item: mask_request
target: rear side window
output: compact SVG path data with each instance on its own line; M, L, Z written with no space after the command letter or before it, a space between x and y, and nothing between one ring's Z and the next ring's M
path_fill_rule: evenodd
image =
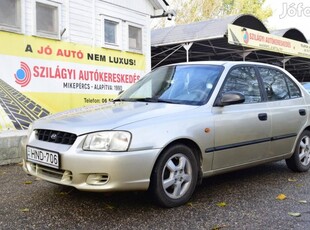
M283 100L301 97L301 93L299 89L295 83L287 76L281 71L275 69L264 67L259 67L258 70L263 81L264 87L267 95L268 101L274 101Z
M290 98L297 98L301 97L301 93L299 87L292 81L288 78L287 77L287 82L290 94Z
M227 76L222 90L222 93L236 92L242 93L244 95L245 99L245 103L255 103L263 101L261 95L260 91L259 84L254 67L246 66L238 66L230 71Z

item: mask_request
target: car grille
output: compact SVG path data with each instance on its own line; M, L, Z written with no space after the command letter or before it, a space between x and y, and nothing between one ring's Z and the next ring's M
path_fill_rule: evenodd
M64 144L71 145L74 143L77 137L77 135L70 133L58 131L41 129L37 129L36 132L36 136L38 140L49 142Z
M30 163L30 171L31 171L37 175L47 177L51 179L57 180L68 183L72 182L73 176L71 171L63 170L59 169L55 169L47 167L33 163Z

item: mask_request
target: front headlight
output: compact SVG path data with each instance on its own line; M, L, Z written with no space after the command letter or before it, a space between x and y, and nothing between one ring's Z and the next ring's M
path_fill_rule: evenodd
M131 139L131 135L129 132L123 131L103 131L105 132L100 132L89 134L87 136L85 141L83 145L83 150L90 151L126 151L128 150Z

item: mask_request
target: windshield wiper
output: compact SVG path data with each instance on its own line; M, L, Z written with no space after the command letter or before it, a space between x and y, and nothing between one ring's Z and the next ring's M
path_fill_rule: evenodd
M116 98L118 99L114 99L113 102L133 102L137 101L141 102L139 101L144 102L154 102L154 100L150 98Z
M129 101L133 101L133 99L129 98L117 98L112 101L114 102L122 102Z
M178 104L178 102L170 100L163 99L157 98L135 98L135 101L143 102L147 102L162 103L167 103Z
M134 101L145 102L155 102L159 101L155 98L152 98L149 97L145 98L133 98Z
M183 104L179 102L180 101L172 100L158 99L157 102L167 103L174 104Z
M157 98L152 98L148 97L146 98L127 98L121 99L123 98L114 99L113 102L120 102L125 101L136 102L134 101L141 102L145 102L162 103L167 103L176 104L180 104L180 102L172 100L168 100Z

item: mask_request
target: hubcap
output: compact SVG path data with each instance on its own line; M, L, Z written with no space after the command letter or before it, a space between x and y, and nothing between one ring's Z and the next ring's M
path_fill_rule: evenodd
M166 194L171 198L176 199L181 197L189 190L192 180L192 167L190 162L186 156L182 154L175 154L167 161L163 169L162 176L162 184Z
M300 142L299 151L299 159L302 165L307 166L309 165L310 161L310 138L308 136L304 136L301 140Z

